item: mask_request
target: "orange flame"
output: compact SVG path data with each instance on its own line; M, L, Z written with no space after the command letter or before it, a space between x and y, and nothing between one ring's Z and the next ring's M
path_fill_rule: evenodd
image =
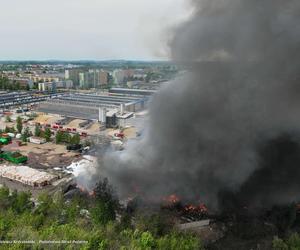
M91 191L88 190L82 186L78 184L77 183L77 187L82 193L86 193L90 196L95 196L95 192L93 190Z
M205 204L199 204L198 206L190 205L185 206L184 209L187 212L194 212L207 213L208 211L208 210Z
M175 204L179 202L180 202L180 198L174 194L173 194L169 196L162 199L166 202Z

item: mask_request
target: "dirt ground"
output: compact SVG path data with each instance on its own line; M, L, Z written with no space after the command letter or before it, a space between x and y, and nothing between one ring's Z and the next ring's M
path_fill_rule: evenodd
M72 120L70 123L69 122L66 126L66 127L73 128L80 128L79 124L85 121L86 120L77 119Z
M37 122L41 124L46 124L44 123L51 124L58 122L56 121L62 120L62 117L59 115L47 115L40 113L39 112L38 117L35 118L34 122Z
M47 143L39 145L38 144L28 143L24 146L18 146L16 142L12 142L14 143L7 145L3 147L3 150L12 151L18 151L22 154L28 156L28 165L34 168L50 168L67 166L71 164L75 160L80 160L81 156L79 153L66 151L66 145L59 145L51 143Z
M88 129L87 130L88 134L95 135L95 134L99 134L100 128L100 124L96 122L97 123L92 124L92 126Z
M125 137L129 139L136 138L136 133L137 131L135 127L131 127L124 129L123 134L124 132Z

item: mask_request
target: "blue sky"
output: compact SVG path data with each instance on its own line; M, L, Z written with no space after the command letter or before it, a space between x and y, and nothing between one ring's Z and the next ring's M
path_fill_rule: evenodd
M189 12L184 0L25 0L0 0L1 7L0 24L0 60L17 59L21 60L34 59L68 59L72 60L83 59L94 59L98 60L115 59L136 59L140 60L167 59L168 53L165 45L168 35L165 31L171 26L186 18Z

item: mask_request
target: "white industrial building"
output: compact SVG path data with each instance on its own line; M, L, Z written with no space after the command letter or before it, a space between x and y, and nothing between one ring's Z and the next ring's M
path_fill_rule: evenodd
M54 99L50 100L46 102L40 103L39 107L39 111L43 112L48 113L60 114L64 116L74 117L82 119L89 119L94 120L105 121L105 114L104 109L107 111L106 114L112 110L118 109L122 115L127 112L137 112L145 109L149 100L149 97L139 96L125 96L106 94L86 94L74 93L72 94L60 96Z

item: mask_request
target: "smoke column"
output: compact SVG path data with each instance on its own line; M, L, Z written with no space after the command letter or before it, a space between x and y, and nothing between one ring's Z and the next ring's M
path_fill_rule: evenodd
M130 143L124 152L106 154L99 166L99 176L107 176L122 197L133 194L136 190L150 199L175 193L187 200L206 202L211 208L217 208L227 192L247 203L252 203L258 206L289 202L300 199L300 151L299 147L300 123L300 4L299 0L195 0L191 2L194 8L193 16L187 21L174 29L170 45L173 60L189 68L189 73L164 87L153 97L147 131L142 141Z

